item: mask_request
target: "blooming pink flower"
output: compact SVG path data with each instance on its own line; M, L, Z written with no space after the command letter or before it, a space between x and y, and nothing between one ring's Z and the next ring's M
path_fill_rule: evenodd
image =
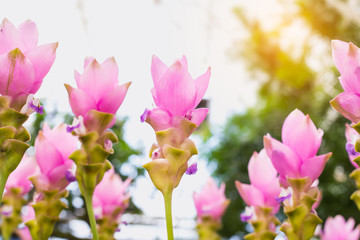
M36 157L37 162L40 168L41 175L37 178L45 187L58 188L65 188L69 182L74 180L71 170L74 164L73 161L68 158L77 148L78 142L78 138L66 132L66 126L62 124L52 129L45 123L42 130L39 133L35 141Z
M15 98L22 96L25 101L27 94L36 93L42 83L43 79L50 69L55 59L56 51L58 44L54 43L37 46L38 40L38 31L35 23L31 21L23 22L17 29L12 23L5 18L0 25L0 95L7 95Z
M356 141L360 139L360 134L348 124L346 124L345 127L345 136L347 141L345 146L348 153L349 158L351 163L355 168L359 168L359 167L353 160L360 155L360 153L356 152L355 149L355 145Z
M332 100L330 102L334 109L353 122L357 124L360 120L360 77L360 52L358 47L351 43L347 43L342 41L336 40L332 40L332 53L334 62L341 75L339 78L341 84L345 92L339 94Z
M327 219L325 224L323 233L321 235L321 240L358 240L360 235L360 230L358 226L354 229L355 223L354 219L350 218L346 223L345 219L340 215L338 215L334 217L335 218L330 217Z
M203 108L195 109L202 99L207 89L211 73L210 68L202 75L194 80L191 76L188 71L187 61L185 55L181 60L177 60L174 64L168 67L157 57L153 55L151 71L154 84L154 88L151 90L154 101L157 107L151 111L147 109L141 117L141 121L147 120L153 127L156 131L165 129L171 127L176 126L181 118L185 117L194 123L199 126L205 118L208 112L208 108Z
M280 175L280 181L283 186L287 188L286 177L295 178L301 178L308 177L314 182L320 175L324 168L327 161L330 157L332 153L329 153L317 156L316 154L320 146L322 140L323 132L321 129L316 129L316 127L308 115L305 116L300 110L296 109L292 112L291 112L285 120L282 129L282 142L272 138L270 135L264 136L264 146L270 159L271 159L273 165Z
M131 82L126 83L120 86L118 82L118 68L114 58L109 58L100 65L94 58L86 58L84 65L84 72L82 75L75 71L75 78L78 88L73 88L67 84L66 86L69 96L70 103L73 113L77 116L83 116L86 123L86 116L89 110L95 110L106 113L115 114L122 103L124 99Z
M208 216L215 220L220 221L226 209L230 202L226 197L224 193L225 189L225 183L221 184L220 188L217 187L213 179L209 178L206 184L203 188L199 193L194 192L193 197L197 214L198 221L201 221L202 217Z
M271 161L267 155L264 149L259 152L261 153L254 152L249 162L248 167L248 171L251 185L242 183L238 181L235 182L240 195L248 206L254 206L269 207L273 208L274 215L279 209L280 205L276 200L280 193L281 189L277 172L272 165Z
M25 194L29 192L31 189L31 182L28 178L38 173L39 169L39 168L34 157L31 157L25 154L23 158L18 166L10 175L6 183L5 187L6 191L10 191L11 188L21 188L21 194Z
M113 167L105 173L103 178L101 182L96 186L93 197L93 206L97 216L99 218L106 216L110 217L114 217L113 215L114 211L118 210L119 211L117 215L122 214L128 206L129 202L130 194L126 191L132 179L128 178L123 182L119 175L115 174Z

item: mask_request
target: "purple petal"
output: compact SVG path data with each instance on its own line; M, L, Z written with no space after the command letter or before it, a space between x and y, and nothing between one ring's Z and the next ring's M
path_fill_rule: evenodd
M65 177L66 179L69 183L77 181L76 180L76 178L72 172L68 170L67 172L66 170Z
M353 144L348 142L347 142L345 146L346 150L350 156L351 155L354 156L358 154L358 152L356 152Z
M192 164L187 168L187 169L185 173L188 175L192 175L196 174L197 170L198 170L197 166L197 162L196 162Z
M73 126L68 125L66 128L66 130L69 134L70 133L76 129L80 127L80 121L77 125Z
M292 195L291 194L290 192L288 195L280 197L277 197L275 198L278 203L281 203L288 199L290 199Z
M36 113L37 111L37 113L42 115L44 113L43 108L44 107L39 104L38 106L34 105L33 101L31 101L30 104L30 108L32 108Z
M145 121L147 117L150 112L150 110L146 108L144 112L140 117L140 121L142 122L146 122Z
M242 222L246 222L250 220L253 216L253 214L246 215L245 213L241 213L240 217Z

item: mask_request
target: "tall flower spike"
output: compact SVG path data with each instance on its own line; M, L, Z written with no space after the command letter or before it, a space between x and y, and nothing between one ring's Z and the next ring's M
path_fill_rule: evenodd
M254 226L262 226L260 227L254 228L254 232L246 236L248 237L252 237L256 239L265 239L265 236L269 236L276 237L274 226L280 223L275 216L279 209L280 205L276 198L280 195L281 189L279 182L279 178L275 169L272 165L271 161L267 155L265 149L263 149L258 153L254 152L248 164L248 171L251 184L245 184L235 180L236 187L241 197L247 205L253 209L253 214L256 218L249 214L245 214L241 215L242 220L246 220Z
M264 136L264 146L271 161L274 167L279 173L280 182L284 188L291 187L293 192L290 199L285 201L293 204L284 204L284 211L288 218L281 226L280 230L284 232L290 239L310 239L314 232L317 225L322 222L313 209L315 208L320 200L320 192L317 186L312 185L320 175L324 168L327 161L330 157L331 153L320 155L316 155L321 143L323 132L321 129L316 129L316 127L307 114L306 116L300 111L296 109L285 119L282 129L282 142L272 138L270 135Z
M146 109L140 118L140 121L149 123L155 131L157 142L151 149L149 155L153 160L143 166L148 172L153 183L157 189L161 191L164 197L167 223L168 239L173 240L173 235L171 209L171 198L173 189L177 187L182 177L186 171L191 174L195 172L195 165L188 167L188 161L197 151L195 144L189 138L192 133L201 123L205 118L208 112L206 108L195 109L204 95L208 86L210 75L210 69L204 74L194 80L189 73L185 55L181 60L177 60L172 66L168 67L155 56L153 56L151 70L154 86L151 92L156 106L153 110Z
M99 184L106 171L110 169L112 164L106 158L114 152L111 144L118 141L117 136L112 132L108 130L115 122L115 114L122 103L127 92L130 82L120 85L118 83L118 68L114 58L110 58L99 64L94 58L86 58L84 65L84 71L82 75L75 71L75 78L78 88L73 88L65 83L69 96L70 105L77 118L71 126L68 126L67 131L79 137L82 147L71 154L70 158L75 161L77 167L76 172L76 178L78 182L81 193L84 197L89 218L91 229L95 240L99 239L93 207L93 194L97 184Z

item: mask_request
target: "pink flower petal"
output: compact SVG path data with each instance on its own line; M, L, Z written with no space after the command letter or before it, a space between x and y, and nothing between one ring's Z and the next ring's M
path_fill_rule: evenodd
M360 77L357 72L360 64L360 52L358 48L354 44L341 41L337 40L332 40L331 44L332 46L332 53L334 62L336 66L341 74L340 82L344 90L348 92L360 93L360 88L359 84Z
M191 111L195 101L196 93L196 89L195 84L193 80L187 71L178 60L167 70L160 80L157 86L155 87L157 99L160 107L167 110L174 116L184 116L190 109Z
M208 87L209 81L211 74L211 68L209 67L207 71L202 75L195 79L196 93L196 100L194 104L194 108L198 105L204 96L206 91Z
M146 118L146 122L150 124L154 129L155 131L159 131L167 129L171 127L172 125L172 119L168 112L163 110L159 108L154 108L156 109L152 109L147 115Z
M152 57L151 72L154 84L155 89L156 89L161 78L168 68L157 56L153 55Z
M264 147L266 150L267 154L271 160L274 167L278 172L281 175L295 178L299 177L300 171L301 160L294 151L284 144L283 144L277 140L272 138L268 135L269 136L264 136Z
M262 149L259 154L256 152L254 152L248 164L248 172L251 184L261 191L265 191L272 182L276 179L277 179L277 172L274 168L270 159L267 155L265 149Z
M29 20L27 20L18 27L18 31L20 38L22 41L25 47L25 50L23 51L28 51L36 47L38 42L38 30L35 23Z
M117 110L118 110L124 99L131 82L129 82L120 86L116 86L111 92L103 96L103 97L98 103L98 109L99 111L108 113L115 114Z
M264 197L261 191L255 188L254 186L247 184L240 183L239 181L235 181L236 187L240 195L246 204L250 206L264 206Z
M205 119L208 113L209 109L205 108L201 108L197 109L196 108L193 112L192 110L191 118L191 122L195 123L197 126L201 126L200 125Z
M35 48L27 54L27 56L30 60L34 68L35 72L35 81L30 93L36 93L40 87L43 80L43 79L49 71L54 62L56 54L56 50L58 45L58 43L53 43L49 44L45 44Z
M331 157L332 153L329 153L325 154L317 156L304 160L300 170L301 174L301 177L305 177L307 176L311 178L314 181L320 176L323 170L328 159Z
M71 90L69 94L69 100L73 113L77 116L81 115L81 116L85 117L87 112L92 109L97 109L97 107L96 103L93 98L84 91L81 89L75 89L71 88Z
M29 59L22 54L19 49L15 49L7 54L1 55L0 58L0 94L5 95L9 95L15 97L19 95L28 93L32 87L34 82L35 74L33 66Z
M285 120L282 129L282 140L284 144L288 146L298 154L302 159L306 159L310 157L315 156L320 146L322 139L323 134L322 130L317 130L316 127L308 115L305 116L300 110L296 109L291 112Z
M5 18L2 22L0 26L0 55L1 55L10 51L14 49L18 48L23 51L25 50L25 47L23 43L20 38L19 34L17 30L13 24Z
M355 123L358 123L360 120L360 96L354 93L348 92L344 92L339 94L334 98L334 99L330 101L330 103L334 109L344 116L346 118L350 120Z

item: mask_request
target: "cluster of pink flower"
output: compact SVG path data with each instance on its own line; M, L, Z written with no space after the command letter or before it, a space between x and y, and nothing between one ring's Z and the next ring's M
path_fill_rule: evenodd
M51 234L54 223L48 224L46 218L57 219L60 212L66 205L59 200L67 195L66 186L76 179L86 202L94 239L105 239L111 239L123 213L128 206L130 195L126 192L131 180L122 181L106 158L113 153L112 145L118 138L107 129L114 125L116 112L122 103L131 83L118 84L118 67L113 57L100 64L93 58L86 58L83 75L75 71L77 89L65 84L72 110L76 118L71 126L60 125L52 129L45 123L35 142L36 155L32 157L25 155L20 163L8 164L18 166L4 182L6 190L1 212L4 218L11 218L16 224L2 226L3 234L11 234L18 224L18 205L10 205L18 198L22 204L22 199L31 189L31 183L36 187L34 197L23 220L30 229L17 230L22 239L47 239ZM252 223L255 232L248 234L249 239L272 239L276 237L276 226L281 224L275 216L282 205L288 219L282 223L281 229L289 239L310 239L321 220L315 210L321 199L321 193L317 187L319 177L332 153L317 155L324 131L317 129L309 116L296 109L285 119L282 129L282 143L268 135L264 136L264 149L253 153L248 165L250 185L236 181L236 186L241 197L248 206L241 216L242 221ZM168 67L155 56L152 60L151 72L155 86L151 91L156 107L151 110L147 109L139 119L150 124L156 134L156 142L150 150L151 161L144 165L154 184L164 195L168 235L168 239L173 239L171 208L172 190L177 187L184 173L193 174L198 170L196 164L189 166L188 161L197 151L196 146L189 138L193 131L205 120L208 108L196 108L202 99L208 87L210 75L210 68L195 80L189 75L186 57ZM28 138L22 124L12 123L7 127L5 118L9 112L25 118L33 112L42 113L43 109L34 95L40 87L43 79L50 69L55 59L57 43L37 46L38 36L36 25L29 20L16 28L6 18L0 26L0 126L8 141L26 142ZM345 91L331 101L333 107L354 123L346 126L346 149L353 164L357 169L360 162L359 124L360 120L360 89L358 85L359 78L360 52L355 45L333 40L333 54L335 63L341 74L340 81ZM193 194L197 215L197 227L200 239L220 239L216 232L221 226L221 219L230 201L225 196L225 185L217 186L211 177L201 192ZM360 230L351 219L347 222L340 216L327 220L321 239L358 239ZM5 140L0 139L0 147L11 153L7 156L18 156ZM42 231L40 224L47 227L47 232ZM59 210L50 213L48 207ZM360 200L360 195L355 195L355 201Z

